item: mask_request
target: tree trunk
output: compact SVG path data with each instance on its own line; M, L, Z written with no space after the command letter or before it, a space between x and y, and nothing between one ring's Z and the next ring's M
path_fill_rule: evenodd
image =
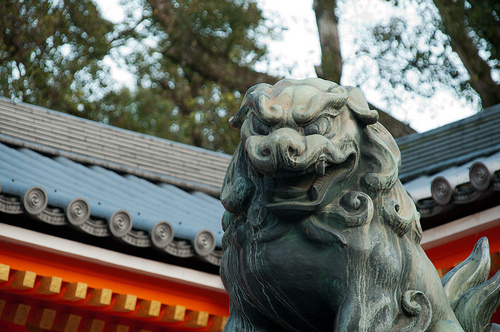
M338 31L338 21L334 11L336 4L336 0L314 0L313 6L315 13L322 55L321 60L321 65L316 67L316 73L318 77L335 82L339 84L341 79L343 62L340 47L340 43ZM409 125L405 124L394 118L385 112L370 104L370 109L374 109L378 111L380 116L379 120L389 131L395 137L400 137L415 133L415 131Z
M465 5L463 0L456 1L450 0L433 0L440 13L445 32L450 38L450 43L453 50L457 53L470 76L469 82L471 86L479 95L481 99L483 108L495 105L500 103L500 85L494 82L491 75L491 68L486 61L481 58L475 45L469 35L465 21Z
M342 58L341 54L338 30L338 21L334 11L336 4L336 0L314 0L313 6L315 13L319 36L322 55L321 58L321 65L316 67L316 73L318 77L339 83L342 75Z

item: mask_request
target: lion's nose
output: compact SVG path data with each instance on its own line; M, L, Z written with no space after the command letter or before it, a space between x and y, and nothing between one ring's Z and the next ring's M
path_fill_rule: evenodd
M277 130L270 134L267 141L261 145L260 153L263 158L273 154L273 159L281 162L284 167L291 167L295 162L297 158L304 154L306 147L303 141L303 136L293 129L287 128L283 128Z

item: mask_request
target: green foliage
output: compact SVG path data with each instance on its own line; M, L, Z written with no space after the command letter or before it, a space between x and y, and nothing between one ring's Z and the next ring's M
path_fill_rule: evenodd
M203 95L195 99L191 109L196 110L185 115L181 114L179 107L175 104L161 88L140 88L134 92L125 88L118 92L109 92L100 102L100 107L89 114L91 118L115 126L159 137L182 142L187 144L201 146L208 149L231 153L239 141L239 135L238 131L229 127L229 115L239 108L240 101L239 94L235 96L231 93L221 94L217 86L213 85L211 89L207 88L203 91Z
M362 46L358 53L358 60L366 56L374 60L376 71L370 75L378 76L381 82L379 90L389 91L388 86L393 87L395 92L384 95L386 99L391 100L392 104L401 99L401 91L415 92L421 96L429 98L439 90L451 89L457 98L478 105L480 98L484 108L500 101L489 97L497 94L499 81L495 82L490 78L496 70L497 76L500 70L499 53L500 44L493 42L500 39L500 23L497 14L500 10L498 1L484 0L479 1L417 0L390 1L397 7L412 9L418 19L411 21L408 17L394 16L388 20L373 27L373 35L363 35L358 42ZM360 70L356 81L362 85L368 78L367 71Z
M136 76L138 88L132 91L123 90L118 97L110 94L104 98L99 117L112 124L209 149L232 153L239 140L238 133L228 126L229 115L239 108L242 94L251 86L264 80L275 79L252 70L252 65L266 54L266 49L257 43L256 38L260 31L264 32L262 14L254 2L245 2L224 0L212 1L186 0L173 1L165 0L128 2L129 19L117 29L124 31L116 43L121 46L119 56L126 59L124 64ZM142 16L138 18L133 15L137 12L143 12Z
M104 79L106 70L101 63L102 58L109 52L110 43L107 37L114 27L111 23L101 18L92 0L71 1L25 0L27 1L9 0L0 2L0 11L2 15L0 22L0 95L10 98L78 115L85 115L85 107L90 107L93 94L106 84Z
M500 33L500 2L496 1L470 0L463 6L465 16L474 41L478 47L483 49L489 53L488 59L490 60L492 68L500 69L500 45L499 41Z
M255 71L251 67L266 55L267 49L256 41L258 36L267 34L261 11L253 1L225 0L206 1L196 0L143 0L127 1L122 4L128 15L124 21L116 25L104 20L92 0L57 0L27 1L11 0L0 3L2 15L0 34L0 95L14 99L73 114L128 129L228 153L233 152L239 140L237 131L228 127L229 115L238 109L242 94L252 85L265 81L272 83L277 79ZM118 91L113 88L116 84L103 60L108 55L134 75L134 83Z

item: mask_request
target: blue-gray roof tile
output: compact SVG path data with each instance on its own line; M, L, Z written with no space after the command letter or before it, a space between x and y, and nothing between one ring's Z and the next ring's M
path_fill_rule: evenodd
M399 175L403 183L422 175L429 175L440 171L452 166L456 166L479 157L489 155L500 150L500 105L497 105L483 110L472 116L424 133L419 133L396 139L401 152L402 160L402 166Z
M131 244L143 247L148 246L158 246L167 253L174 254L185 257L198 255L215 264L219 263L222 234L220 223L223 212L223 208L219 200L198 192L192 194L170 184L156 184L133 175L122 175L95 165L85 166L64 157L48 157L26 148L14 148L0 143L0 194L16 196L22 199L25 211L37 217L46 207L63 209L65 222L91 234L115 236ZM102 227L95 231L93 219L104 220L107 225L104 235ZM190 243L191 250L177 250L179 241ZM35 196L28 197L33 189L38 189ZM157 237L163 237L164 241L159 241ZM4 208L8 214L10 208ZM206 247L200 249L200 243ZM78 213L83 218L77 219ZM155 234L156 230L162 234Z

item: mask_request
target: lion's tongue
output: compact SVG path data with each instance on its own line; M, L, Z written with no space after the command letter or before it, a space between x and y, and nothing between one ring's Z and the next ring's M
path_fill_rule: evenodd
M276 195L277 197L285 199L301 197L307 193L314 182L316 176L314 173L310 173L304 175L292 177L277 178L275 183Z

